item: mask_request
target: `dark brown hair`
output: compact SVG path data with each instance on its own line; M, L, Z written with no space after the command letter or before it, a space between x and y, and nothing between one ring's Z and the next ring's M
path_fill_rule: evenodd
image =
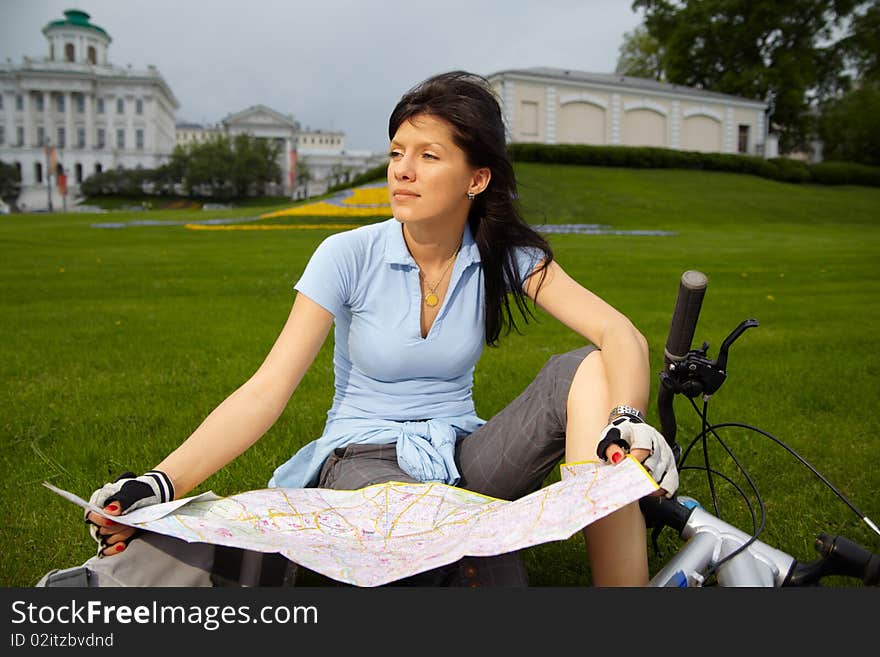
M529 272L519 272L515 255L516 247L528 247L543 254L543 265L540 271L539 289L553 254L549 243L523 220L518 209L518 196L515 175L507 150L504 121L499 103L488 81L483 77L463 71L454 71L430 77L405 93L389 118L389 139L393 139L400 125L417 115L424 114L443 120L451 127L454 141L465 153L471 166L490 168L491 177L488 187L473 200L468 218L470 228L479 249L483 271L485 298L485 339L488 346L496 346L502 330L518 329L510 305L511 295L526 324L533 313L519 284Z

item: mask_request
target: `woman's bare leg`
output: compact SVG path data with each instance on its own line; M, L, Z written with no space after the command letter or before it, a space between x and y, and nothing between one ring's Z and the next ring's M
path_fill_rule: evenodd
M644 519L636 501L587 526L583 531L589 557L594 586L645 586L649 580L646 531ZM566 447L565 462L577 462L597 459L596 449L601 431L607 424L607 419L612 403L608 396L607 378L601 352L597 350L588 354L577 370L570 389L567 404Z

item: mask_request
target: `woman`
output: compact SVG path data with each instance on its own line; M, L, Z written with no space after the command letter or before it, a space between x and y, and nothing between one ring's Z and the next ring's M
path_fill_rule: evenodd
M522 220L515 207L516 182L506 151L504 126L498 102L484 78L460 71L430 78L405 94L390 117L388 181L393 219L329 237L317 248L299 282L291 313L277 341L256 373L212 412L182 445L143 477L130 476L96 491L91 500L113 515L146 504L183 496L258 440L277 420L335 323L335 396L323 434L276 470L269 486L354 489L383 481L441 481L507 500L535 491L562 456L570 463L608 457L616 463L625 449L643 461L669 495L677 485L677 473L664 440L641 419L650 393L647 342L626 317L571 279L555 261L548 243ZM474 368L484 344L495 345L504 329L515 323L509 299L527 321L529 300L595 345L552 358L521 395L487 423L476 416L471 393ZM645 526L635 502L584 529L595 585L644 585L648 580ZM134 551L133 531L91 513L87 516L104 557Z

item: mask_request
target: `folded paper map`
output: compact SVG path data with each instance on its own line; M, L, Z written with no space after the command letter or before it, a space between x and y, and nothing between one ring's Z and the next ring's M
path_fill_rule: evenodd
M302 566L339 581L361 586L378 586L455 561L464 556L490 556L569 537L592 522L656 490L658 486L637 461L630 457L617 466L594 463L577 464L577 474L514 501L505 501L444 484L387 482L356 490L267 488L221 498L210 493L143 508L113 518L116 522L192 542L206 542L264 552L277 552ZM75 495L46 483L48 488L84 508L103 512Z

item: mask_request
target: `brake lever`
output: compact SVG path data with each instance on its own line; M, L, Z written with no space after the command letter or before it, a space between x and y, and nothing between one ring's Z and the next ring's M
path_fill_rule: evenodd
M728 356L728 351L733 342L737 339L749 328L759 326L757 319L747 319L740 323L723 342L719 350L719 354L714 366L723 373L726 373L726 367Z
M708 357L709 342L704 342L700 349L691 350L683 361L671 364L666 372L661 374L661 382L675 393L680 393L690 398L695 398L701 396L707 398L717 392L726 379L727 374L726 370L729 349L733 342L737 339L749 328L759 326L758 321L754 319L747 319L740 323L723 342L717 360L713 360Z

